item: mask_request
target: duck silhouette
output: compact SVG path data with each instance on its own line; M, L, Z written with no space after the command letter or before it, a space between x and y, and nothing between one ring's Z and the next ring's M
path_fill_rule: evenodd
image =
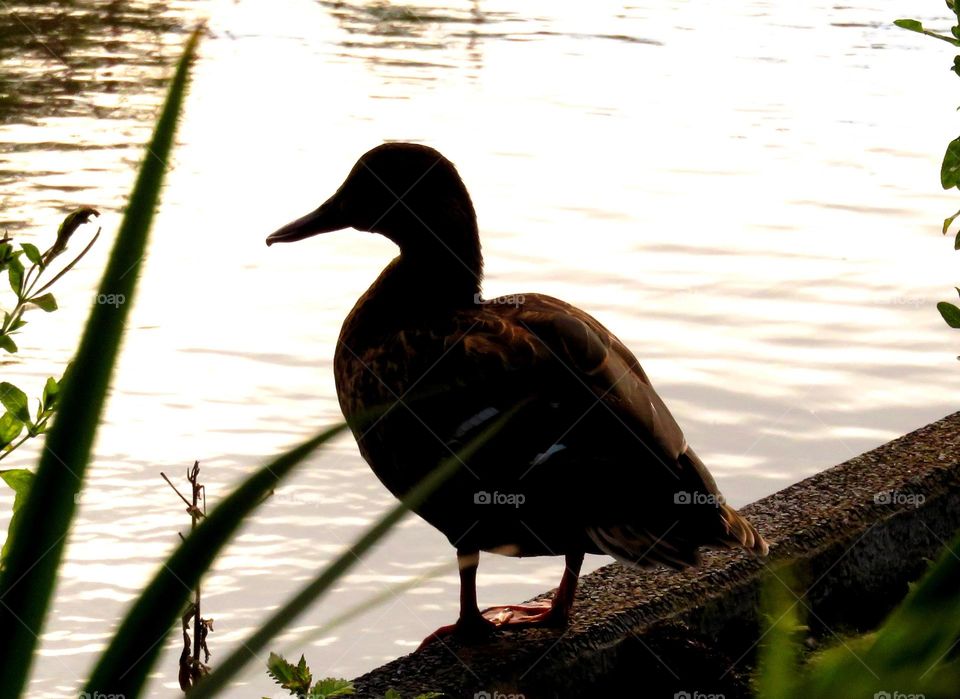
M449 479L414 509L418 515L444 534L456 549L461 583L459 618L455 624L438 629L424 643L453 633L467 640L488 635L495 627L568 624L584 553L605 554L630 567L668 566L679 569L697 564L699 547L741 547L763 556L769 548L755 527L725 502L714 481L630 350L598 321L580 309L544 294L525 293L489 300L481 297L482 255L475 211L469 194L453 164L434 149L418 144L386 143L363 154L337 192L314 211L270 234L266 244L295 241L326 232L349 228L381 234L398 245L400 252L356 303L343 324L333 361L339 403L363 456L381 482L400 499L437 466L510 411L516 411ZM513 556L565 556L565 570L552 602L498 606L480 612L475 593L480 551Z

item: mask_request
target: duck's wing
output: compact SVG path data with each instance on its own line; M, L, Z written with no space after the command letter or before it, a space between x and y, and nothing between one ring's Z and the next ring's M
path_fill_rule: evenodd
M553 359L596 395L598 400L645 444L653 450L672 468L676 468L676 460L687 448L686 440L679 425L655 390L636 357L616 336L586 312L558 299L541 295L527 295L525 304L517 309L515 321L546 347Z
M527 376L543 376L567 389L560 394L587 393L592 399L578 404L593 413L597 424L613 424L622 436L613 454L594 460L597 477L609 480L609 489L653 487L660 500L654 503L650 492L612 495L602 517L587 532L599 549L623 562L633 565L654 562L683 565L695 562L697 545L738 545L765 554L767 545L751 524L725 504L714 480L685 439L684 434L632 352L594 317L567 303L545 295L527 294L513 297L524 301L511 306L492 305L473 314L474 329L463 338L467 353L478 365L494 360L508 373L519 366ZM701 502L683 503L681 493ZM664 529L673 521L672 534Z
M499 366L492 368L508 375L519 370L528 376L550 376L556 383L580 388L591 393L596 403L602 404L613 420L617 420L668 469L674 471L682 469L677 460L688 447L680 427L652 385L637 359L620 340L589 314L556 298L538 294L516 295L524 302L511 305L490 305L470 316L471 331L463 334L463 342L470 362L481 367L493 362ZM717 488L708 474L704 473L707 487Z

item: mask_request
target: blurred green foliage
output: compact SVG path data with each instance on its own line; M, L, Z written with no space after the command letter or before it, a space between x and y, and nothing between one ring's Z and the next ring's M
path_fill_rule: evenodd
M906 598L873 633L839 644L813 657L801 667L801 633L805 628L800 617L801 597L795 591L789 569L776 571L768 579L764 589L763 614L766 624L756 680L756 696L760 699L833 699L837 697L858 697L880 699L911 696L926 699L955 699L960 693L960 664L956 651L960 636L960 539L959 535L946 549L920 582L912 586Z

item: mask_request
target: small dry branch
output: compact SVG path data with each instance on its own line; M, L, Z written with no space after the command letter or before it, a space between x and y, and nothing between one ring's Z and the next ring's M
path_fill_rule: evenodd
M186 693L204 676L210 673L209 660L211 654L207 645L207 634L213 630L213 618L201 618L201 589L199 581L194 591L194 598L181 618L183 639L183 648L179 661L179 671L178 676L181 689ZM199 462L195 461L193 467L187 469L186 478L191 487L191 498L185 497L162 471L161 476L186 505L186 512L191 516L191 531L196 528L198 521L206 515L205 488L199 481ZM190 631L191 621L193 626L192 644Z

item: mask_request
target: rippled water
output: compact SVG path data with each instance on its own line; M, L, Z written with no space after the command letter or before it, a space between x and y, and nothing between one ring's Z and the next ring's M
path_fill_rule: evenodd
M158 472L176 476L199 458L212 503L268 456L338 417L330 364L340 321L394 251L386 240L350 231L266 250L263 236L332 194L358 155L383 140L415 140L436 146L457 164L474 197L485 245L488 296L534 290L557 295L591 311L633 348L733 504L743 504L955 410L958 384L957 341L932 308L956 283L956 259L937 225L957 204L937 186L939 156L953 134L955 99L948 52L888 24L911 7L756 2L739 6L697 3L458 3L450 7L353 2L7 2L0 41L0 177L4 228L40 244L50 239L65 211L84 203L101 208L104 240L59 289L61 312L33 319L3 377L34 391L67 360L85 316L168 71L189 26L205 17L209 26L121 363L34 679L35 696L71 695L126 604L174 544L187 518ZM205 612L216 619L213 663L387 506L391 500L346 439L311 462L259 512L205 582ZM324 603L306 615L285 639L306 653L317 674L354 675L412 649L425 634L456 615L458 581L451 571L308 643L298 639L351 604L453 557L443 536L410 518ZM551 559L513 560L487 556L479 569L481 604L522 600L556 583L562 564ZM173 633L153 687L158 697L173 693L179 640ZM235 696L273 692L258 666ZM3 465L32 463L34 452L24 452Z

